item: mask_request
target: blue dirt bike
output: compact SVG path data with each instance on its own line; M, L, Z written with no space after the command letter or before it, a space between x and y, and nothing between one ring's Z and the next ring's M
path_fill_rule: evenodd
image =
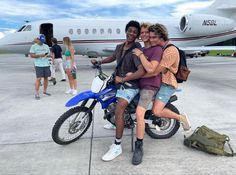
M93 115L92 111L98 102L100 103L103 110L104 110L104 114L103 118L107 120L114 125L115 125L116 89L114 82L114 77L113 75L109 77L105 74L102 71L101 65L97 64L93 67L98 70L99 74L94 79L90 90L82 92L72 98L66 103L65 107L73 107L60 116L53 126L52 133L52 138L57 144L64 145L71 143L77 140L87 131L90 126L93 119ZM165 139L170 137L174 135L178 130L180 125L179 121L174 119L162 118L154 115L151 110L147 110L145 114L145 132L151 137L155 139ZM137 105L138 100L134 99L129 105L125 111L124 117L125 123L125 128L131 128L133 134L133 129L136 123L135 112ZM177 100L177 98L174 94L166 105L167 108L174 112L179 114L178 109L171 103Z

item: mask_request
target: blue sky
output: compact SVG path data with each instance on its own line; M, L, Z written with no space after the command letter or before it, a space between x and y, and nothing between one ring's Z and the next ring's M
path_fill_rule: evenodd
M107 18L115 18L119 19L126 18L133 19L146 18L144 19L153 18L171 16L180 16L185 14L190 13L195 10L205 7L212 4L213 0L145 0L134 0L130 1L126 0L36 0L1 0L0 7L0 38L9 33L13 32L21 26L24 22L26 20L32 21L44 19L69 18L92 18L96 17Z

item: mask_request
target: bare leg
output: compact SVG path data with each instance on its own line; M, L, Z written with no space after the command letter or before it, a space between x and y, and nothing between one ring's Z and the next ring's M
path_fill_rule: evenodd
M36 78L35 85L35 89L36 93L35 91L36 95L39 95L39 91L41 78Z
M71 70L70 69L66 69L66 72L68 77L70 89L73 89L74 88L73 83L74 85L73 80L74 80L71 74Z
M183 125L184 130L190 130L191 126L190 122L188 120L186 115L184 115L176 114L176 113L172 111L167 108L165 108L165 104L161 101L159 100L155 100L153 107L153 111L154 115L164 118L170 118L175 119L180 121Z
M47 92L48 82L48 78L46 78L48 77L44 78L44 91L42 92Z
M128 106L128 102L125 100L121 98L118 98L118 102L117 103L115 112L116 126L116 138L122 138L124 127L124 117L123 119L125 108Z
M73 79L73 86L76 91L77 88L77 80L75 79Z
M146 111L146 109L141 106L137 106L136 111L137 126L136 127L136 137L140 139L143 139L144 138L145 126L144 116Z

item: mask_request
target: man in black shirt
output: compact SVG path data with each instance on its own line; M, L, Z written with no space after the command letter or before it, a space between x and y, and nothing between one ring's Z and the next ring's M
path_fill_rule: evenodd
M66 81L64 68L63 68L62 51L61 47L57 44L57 40L56 38L52 38L51 40L52 42L52 46L51 50L52 54L52 71L51 69L52 74L52 78L53 80L51 81L55 82L56 81L55 78L55 69L58 68L59 68L59 69L61 73L61 77L62 77L61 81Z
M130 21L126 26L125 30L126 32L126 40L124 43L117 45L117 46L113 55L101 61L101 64L108 63L112 62L116 60L118 66L116 69L116 78L115 78L117 86L117 95L116 93L117 101L115 113L116 122L116 136L114 144L111 145L109 150L102 158L102 160L107 161L112 160L118 156L122 153L121 143L121 139L123 134L124 126L124 117L123 119L125 109L132 100L137 94L139 92L137 79L141 78L145 72L140 60L131 52L135 48L139 48L142 46L134 41L139 37L140 31L140 24L136 21ZM91 61L94 65L97 61L93 59Z

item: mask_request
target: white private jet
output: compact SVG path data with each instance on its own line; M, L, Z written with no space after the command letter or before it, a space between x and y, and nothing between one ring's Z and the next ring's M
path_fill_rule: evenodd
M50 38L55 37L58 39L60 45L62 45L62 38L65 36L69 36L73 42L76 52L83 55L87 55L91 57L104 56L111 55L117 44L125 41L125 26L129 20L121 20L87 19L57 19L55 20L44 20L33 22L29 22L23 25L19 30L14 33L7 35L0 40L0 51L14 53L28 53L33 40L39 33L43 33L47 39L47 45L51 46ZM169 37L172 42L183 50L187 51L202 50L236 50L236 47L232 46L205 46L234 38L236 37L236 28L235 24L236 20L236 0L216 0L213 4L197 13L185 15L178 20L176 19L159 19L150 21L144 20L137 20L141 22L161 23L165 25L169 31Z

